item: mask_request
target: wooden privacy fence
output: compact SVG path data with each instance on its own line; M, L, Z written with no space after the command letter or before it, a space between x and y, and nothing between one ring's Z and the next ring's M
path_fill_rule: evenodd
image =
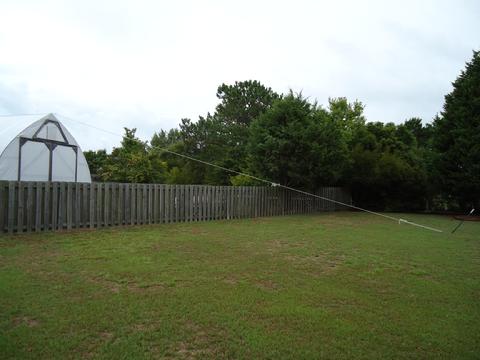
M131 225L244 218L309 213L319 211L333 211L345 208L330 202L277 187L185 185L100 183L30 182L0 182L0 227L5 233L105 227L120 225ZM350 194L344 189L336 187L326 187L318 190L316 194L332 199L351 204Z

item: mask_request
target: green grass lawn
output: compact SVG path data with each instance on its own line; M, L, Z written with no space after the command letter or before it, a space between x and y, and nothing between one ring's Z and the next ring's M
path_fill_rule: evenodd
M454 236L449 233L456 222L446 217L418 215L402 215L402 217L447 230L441 234L390 221L367 214L343 212L312 215L165 225L0 237L0 358L246 358L329 358L369 359L402 358L418 358L467 359L480 358L480 223L466 223Z

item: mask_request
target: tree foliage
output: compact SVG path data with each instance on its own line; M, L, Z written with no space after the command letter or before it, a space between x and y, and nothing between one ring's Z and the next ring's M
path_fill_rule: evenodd
M295 95L292 92L286 96L277 100L269 110L264 113L252 124L249 147L250 159L250 168L255 174L286 185L312 189L321 185L338 183L347 162L346 146L342 139L340 124L332 119L326 111L309 102L299 94Z
M239 172L245 172L270 181L304 189L313 190L321 186L346 186L350 188L356 205L382 210L404 210L443 209L474 204L479 205L480 193L480 55L475 51L473 58L453 85L453 91L445 97L445 105L440 115L431 123L426 124L419 118L411 118L401 123L368 122L364 114L364 105L358 101L350 102L344 97L330 98L326 108L292 91L282 96L257 81L247 81L219 85L216 94L219 102L214 112L199 117L197 121L182 119L178 128L167 131L160 129L148 143L137 139L135 129L126 129L121 145L109 154L104 150L84 152L92 173L105 181L134 182L161 182L177 184L255 185L263 184L247 176L234 174L171 154L175 152Z
M132 129L124 128L125 132L120 147L113 149L104 166L101 173L101 177L106 181L141 183L149 183L160 182L164 181L167 164L161 160L156 151L151 151L147 143L142 141L135 136L136 129Z
M463 207L467 205L480 206L480 52L475 51L472 60L466 64L466 68L453 83L453 91L445 96L445 102L442 113L435 119L435 136L434 145L438 155L436 165L439 175L440 186L445 196L453 198Z
M96 180L101 179L101 175L109 155L108 155L106 149L96 150L97 151L91 150L83 152L89 166L90 171L92 178Z

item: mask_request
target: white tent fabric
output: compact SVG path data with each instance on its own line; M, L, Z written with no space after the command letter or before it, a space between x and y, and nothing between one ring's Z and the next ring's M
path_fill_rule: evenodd
M52 114L48 114L30 125L18 134L5 148L0 156L0 180L42 181L91 182L89 167L81 149L73 137L58 119Z

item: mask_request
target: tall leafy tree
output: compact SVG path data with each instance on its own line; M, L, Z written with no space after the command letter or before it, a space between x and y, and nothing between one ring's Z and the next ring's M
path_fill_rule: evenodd
M171 144L178 151L209 162L239 171L247 166L246 160L247 154L246 148L248 140L250 123L261 114L271 107L273 101L280 97L273 90L264 86L259 81L236 82L232 85L222 84L217 88L217 97L220 101L213 114L208 113L205 117L201 116L195 123L186 118L182 120L175 145ZM222 170L182 159L175 159L167 154L164 158L168 160L170 171L169 182L186 182L212 184L231 184L231 175ZM161 132L152 140L152 144L162 143L166 145L167 136Z
M340 97L338 98L330 98L328 107L329 115L332 119L342 130L342 134L348 145L351 145L356 132L358 132L365 124L366 120L363 114L364 106L361 102L357 101L351 103L344 97Z
M342 138L341 129L336 122L329 117L327 111L310 103L300 94L291 93L276 101L270 109L258 117L252 124L250 141L249 145L251 170L259 175L280 183L287 185L313 189L321 185L334 184L341 178L346 162L346 145Z
M442 113L435 120L435 127L434 145L438 153L438 158L436 164L440 179L440 184L445 195L458 201L461 208L469 205L480 206L480 51L474 51L471 61L467 63L465 68L453 84L453 91L445 96L445 102Z
M423 160L423 152L418 148L415 136L404 124L396 125L392 123L377 123L367 123L356 132L352 141L353 146L350 155L351 167L347 182L351 187L353 198L357 204L370 208L394 210L416 210L424 208L426 201L427 175Z
M153 183L164 181L166 170L166 164L160 158L157 152L150 149L147 142L143 142L135 136L136 129L132 129L124 128L125 132L120 147L113 149L107 160L102 172L102 177L104 181L143 183Z
M212 117L214 121L219 122L225 147L221 153L223 156L222 165L238 171L247 168L247 145L249 137L249 129L252 122L271 107L274 101L280 97L276 92L255 80L246 80L248 81L235 82L233 85L223 84L218 87L216 96L221 101L216 107L215 112ZM221 154L217 153L217 157Z
M274 100L278 99L279 95L270 88L263 85L258 81L247 80L249 81L236 82L232 85L223 84L218 87L216 96L221 101L216 107L215 116L219 118L224 124L236 125L240 127L248 128L252 121L265 111L270 108Z
M91 175L94 180L98 180L101 179L102 173L105 165L107 161L108 157L106 149L96 150L97 151L91 150L83 152L88 164Z
M153 147L162 148L166 148L179 142L182 140L181 132L177 129L170 129L168 132L164 130L160 130L158 133L154 133L150 142L151 146Z

